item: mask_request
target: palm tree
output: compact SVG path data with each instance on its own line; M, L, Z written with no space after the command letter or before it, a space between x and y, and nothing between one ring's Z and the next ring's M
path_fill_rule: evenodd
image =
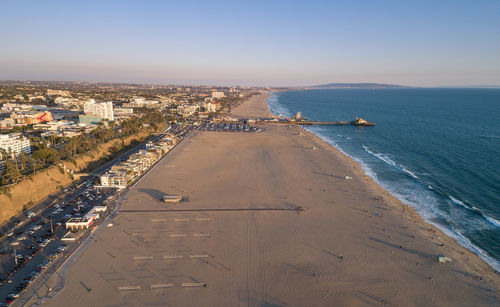
M28 157L27 154L23 151L22 150L19 156L19 160L21 168L22 171L23 169L23 172L28 161Z
M9 159L6 163L6 166L5 177L8 181L13 183L17 183L18 181L22 176L18 169L17 164L16 162Z
M0 161L5 161L7 160L9 155L8 156L8 152L3 148L0 148Z
M39 161L36 159L32 157L30 159L30 165L31 165L33 169L33 173L36 173L37 168L39 165Z

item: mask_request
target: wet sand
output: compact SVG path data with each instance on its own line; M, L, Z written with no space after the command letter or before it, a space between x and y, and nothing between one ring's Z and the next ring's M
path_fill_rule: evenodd
M424 221L412 210L377 185L350 159L316 137L297 127L279 126L265 126L265 132L253 134L235 133L198 132L183 142L138 183L123 202L122 209L113 226L104 229L79 257L64 279L65 287L46 304L53 306L144 306L356 306L360 305L441 306L490 306L499 304L498 293L500 282L497 274L479 258ZM265 101L266 95L258 95L233 110L239 116L269 116ZM176 205L161 203L159 199L163 193L178 194L188 197L189 201ZM437 254L452 258L451 262L441 264L436 261ZM147 212L157 209L176 209L193 211ZM240 210L253 208L276 208L293 210ZM300 214L294 210L298 205L305 209ZM145 210L141 212L129 212L125 210Z

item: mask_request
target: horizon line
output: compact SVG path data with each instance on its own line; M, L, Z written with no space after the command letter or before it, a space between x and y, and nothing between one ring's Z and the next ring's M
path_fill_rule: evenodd
M500 85L490 84L484 84L452 85L430 85L426 86L410 85L403 85L394 83L370 82L332 82L320 84L308 85L296 85L278 86L266 85L254 86L248 85L234 84L229 85L229 84L220 85L195 83L169 83L157 81L112 81L78 80L46 80L36 79L32 80L26 79L0 79L0 83L7 82L22 82L26 83L31 82L39 82L54 83L59 82L74 83L107 84L124 85L122 84L137 85L143 85L182 86L184 87L188 86L201 87L238 87L261 88L288 88L311 89L316 89L320 86L326 86L329 84L345 85L362 84L393 86L404 88L500 88ZM325 87L324 89L329 89Z

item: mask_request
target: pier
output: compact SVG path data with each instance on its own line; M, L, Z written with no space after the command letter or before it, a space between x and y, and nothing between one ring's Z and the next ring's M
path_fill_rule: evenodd
M300 120L276 120L278 119L270 120L264 120L263 123L277 124L296 125L306 126L321 125L343 125L366 126L375 126L375 123L367 121L361 118L356 117L353 121L322 121Z

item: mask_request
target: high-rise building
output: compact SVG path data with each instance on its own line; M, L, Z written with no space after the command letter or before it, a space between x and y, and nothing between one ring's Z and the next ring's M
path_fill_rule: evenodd
M112 101L97 103L94 99L90 99L87 103L84 104L84 113L93 115L112 121L114 120L113 107Z
M8 155L15 156L19 156L22 151L28 154L32 152L31 151L30 140L22 135L21 133L12 133L4 135L0 135L0 149L5 150Z

